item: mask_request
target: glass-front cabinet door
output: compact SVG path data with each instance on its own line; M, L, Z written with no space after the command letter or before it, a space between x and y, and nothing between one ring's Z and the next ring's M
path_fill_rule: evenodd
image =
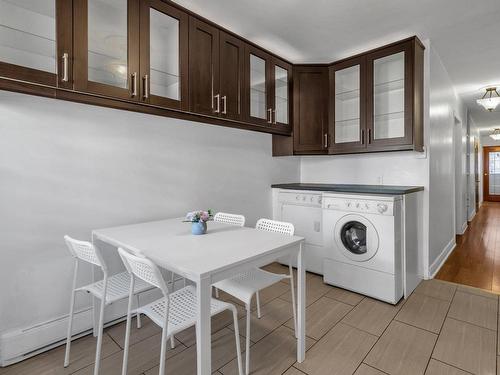
M246 59L246 85L247 93L246 101L248 122L266 125L271 125L273 121L272 118L273 113L271 91L271 57L262 51L251 46L247 46Z
M72 13L71 2L62 0L39 0L35 1L25 0L0 0L0 76L51 86L66 86L70 81L71 68L70 63L71 57L71 17Z
M411 67L409 64L411 60L411 46L408 42L378 51L368 56L368 72L367 76L368 94L367 118L368 140L368 147L374 147L400 144L404 145L412 143L412 95Z
M141 2L140 18L141 31L140 52L140 92L141 100L150 104L179 109L187 109L188 105L187 63L188 59L188 24L189 20L187 14L159 0L145 0Z
M139 2L132 0L74 0L74 14L78 15L74 20L75 39L74 44L74 73L75 89L117 98L140 100L139 53Z
M272 121L273 125L290 126L290 109L291 105L290 90L290 80L292 73L291 65L284 62L273 59L272 76L272 85L273 83L272 92L272 102L273 106L272 113Z
M330 68L330 89L331 93L330 97L330 138L331 136L330 149L341 152L366 147L366 137L365 102L366 98L365 87L365 68L366 66L364 58L356 58L350 60L344 61L334 65Z

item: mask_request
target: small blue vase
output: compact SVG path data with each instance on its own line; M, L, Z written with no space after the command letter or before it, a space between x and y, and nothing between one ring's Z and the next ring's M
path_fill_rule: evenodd
M206 233L207 231L207 223L205 222L200 221L198 222L192 222L191 231L193 235L201 235Z

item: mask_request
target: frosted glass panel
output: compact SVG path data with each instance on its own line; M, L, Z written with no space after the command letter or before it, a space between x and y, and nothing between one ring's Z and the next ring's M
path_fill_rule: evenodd
M0 61L56 74L55 12L55 0L0 0Z
M335 71L335 143L360 142L360 66L356 65L351 67Z
M405 84L404 79L404 63L405 57L403 51L374 61L374 139L383 139L404 137L404 88Z
M489 152L489 195L500 195L500 152Z
M158 11L154 9L150 9L150 71L151 79L150 90L151 94L173 99L180 100L179 60L179 20Z
M250 115L253 117L265 119L267 118L266 113L266 64L265 60L256 56L251 54L250 57Z
M288 70L282 68L278 66L275 66L275 122L284 124L288 124Z
M88 0L88 80L123 88L127 88L128 74L128 64L127 53L128 47L127 30L127 0Z

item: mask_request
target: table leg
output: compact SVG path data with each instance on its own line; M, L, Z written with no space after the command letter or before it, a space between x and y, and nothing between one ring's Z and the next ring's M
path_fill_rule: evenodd
M210 312L211 292L211 288L210 277L197 281L197 294L198 304L197 313L196 336L197 358L197 375L207 375L211 374L211 316Z
M298 313L298 320L297 324L298 328L297 347L297 361L300 363L305 360L305 334L306 292L306 279L304 263L303 256L303 242L300 242L297 263L297 270L298 276L297 287L298 301L297 305Z

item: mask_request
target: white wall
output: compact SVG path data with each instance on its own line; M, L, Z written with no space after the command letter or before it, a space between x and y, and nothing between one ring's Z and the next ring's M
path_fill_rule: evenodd
M189 210L207 208L245 214L250 226L260 217L272 215L270 184L274 183L299 180L299 158L272 158L271 153L271 135L184 121L0 91L0 237L2 241L0 268L0 332L41 322L68 314L72 261L63 241L63 235L68 234L83 239L90 239L90 229L164 218L182 216Z

